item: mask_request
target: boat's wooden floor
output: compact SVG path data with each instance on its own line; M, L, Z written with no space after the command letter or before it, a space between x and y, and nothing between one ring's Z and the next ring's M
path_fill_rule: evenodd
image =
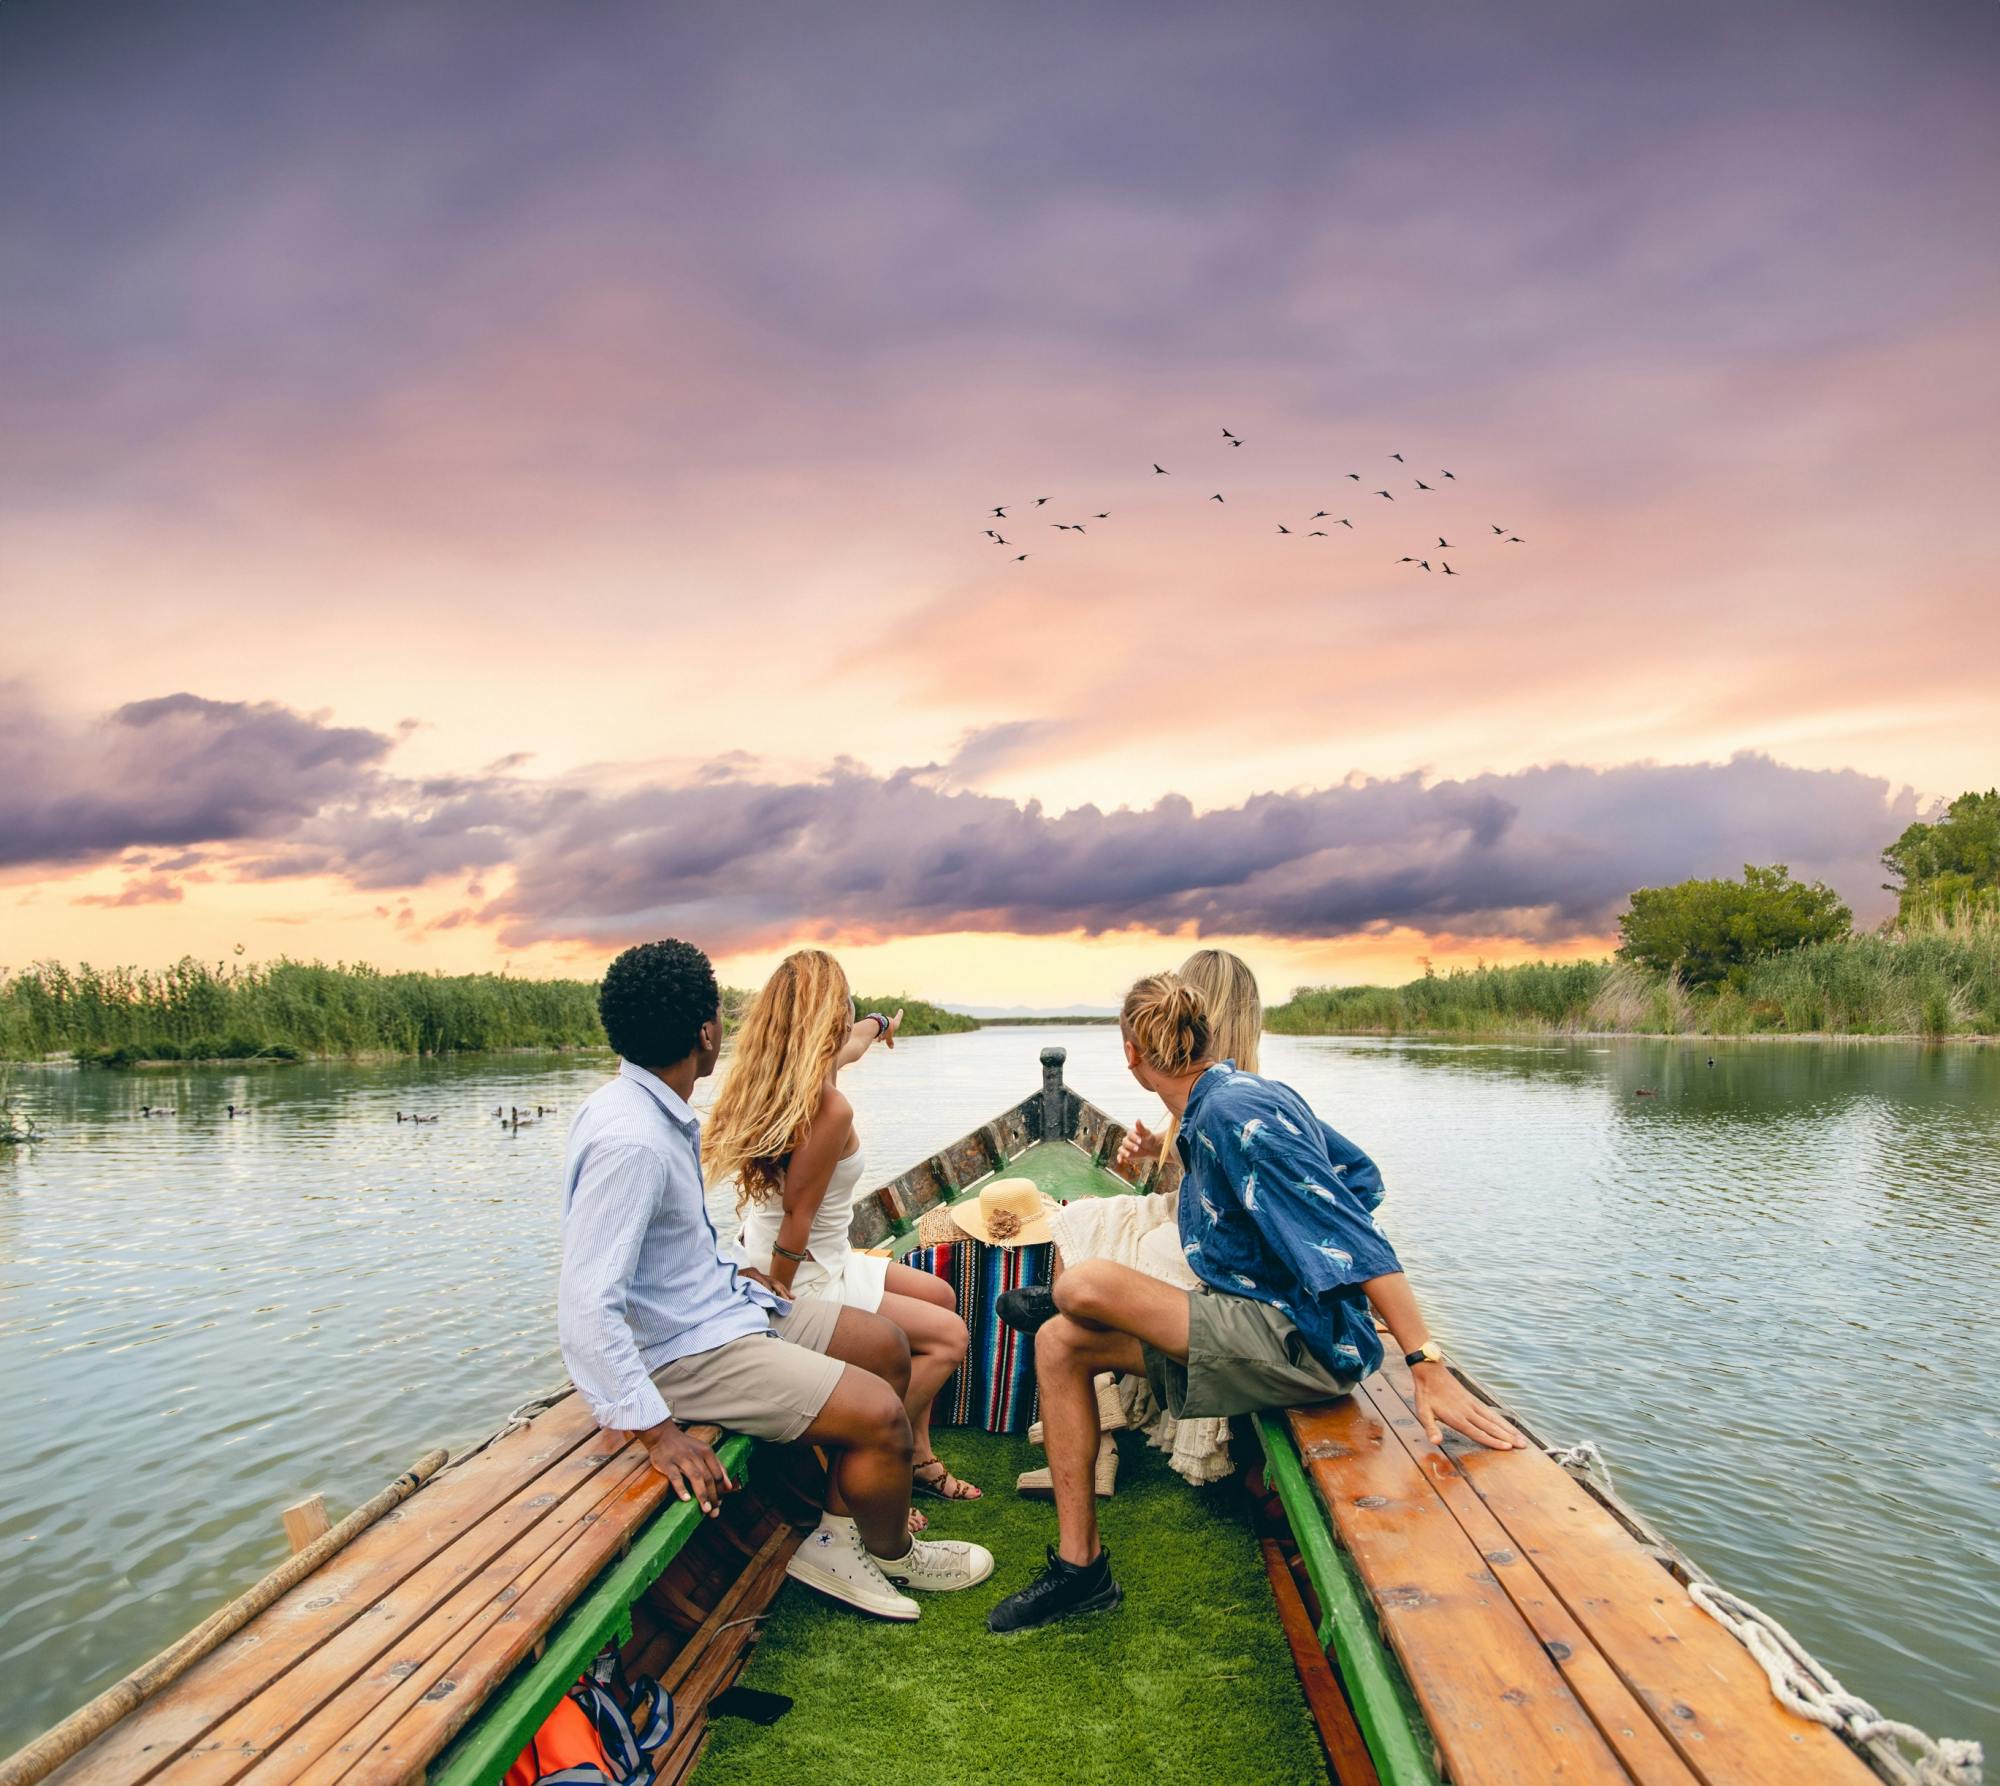
M1396 1358L1349 1400L1289 1415L1296 1443L1426 1718L1447 1777L1457 1786L1542 1786L1551 1781L1667 1786L1866 1786L1876 1775L1829 1732L1781 1708L1751 1655L1691 1601L1683 1585L1602 1505L1540 1451L1490 1452L1448 1436L1446 1450L1430 1445L1413 1411L1410 1374Z
M586 1407L573 1395L423 1487L166 1690L125 1719L51 1777L65 1786L128 1786L155 1779L183 1786L386 1780L415 1776L532 1650L558 1617L672 1495L639 1448L600 1434Z

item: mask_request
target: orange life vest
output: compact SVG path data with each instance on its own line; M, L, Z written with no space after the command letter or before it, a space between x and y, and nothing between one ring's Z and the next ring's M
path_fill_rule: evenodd
M502 1778L502 1786L610 1786L626 1777L611 1759L591 1718L574 1699L564 1696Z
M502 1786L652 1786L652 1759L671 1737L676 1725L672 1698L652 1676L628 1677L614 1648L607 1648L558 1703L502 1779Z

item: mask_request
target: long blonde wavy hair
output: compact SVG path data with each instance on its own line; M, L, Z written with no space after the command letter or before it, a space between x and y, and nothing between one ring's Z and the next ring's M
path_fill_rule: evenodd
M730 1070L704 1131L702 1152L705 1175L712 1184L736 1180L739 1208L780 1192L786 1164L812 1121L852 1024L850 984L838 962L827 952L807 948L785 958L752 1001L737 1031Z
M1207 947L1190 956L1179 969L1179 976L1202 995L1208 1018L1210 1035L1209 1056L1215 1060L1233 1060L1241 1071L1259 1073L1262 1012L1260 989L1248 965L1239 957L1227 951Z

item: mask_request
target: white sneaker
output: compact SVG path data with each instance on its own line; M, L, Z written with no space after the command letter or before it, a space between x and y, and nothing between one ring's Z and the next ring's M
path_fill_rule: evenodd
M886 1579L896 1587L935 1592L957 1591L976 1585L992 1575L995 1561L988 1549L970 1542L912 1538L909 1552L897 1559L871 1558Z
M805 1540L786 1565L786 1576L833 1599L887 1620L915 1621L921 1614L918 1604L893 1588L875 1559L866 1550L853 1519L825 1514L818 1528Z

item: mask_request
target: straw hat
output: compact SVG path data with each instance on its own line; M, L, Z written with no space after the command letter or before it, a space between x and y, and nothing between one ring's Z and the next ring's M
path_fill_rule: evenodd
M1049 1216L1057 1202L1043 1193L1031 1178L1018 1177L994 1181L981 1190L976 1200L969 1198L950 1207L951 1218L964 1233L989 1244L1008 1247L1042 1244L1053 1239Z

